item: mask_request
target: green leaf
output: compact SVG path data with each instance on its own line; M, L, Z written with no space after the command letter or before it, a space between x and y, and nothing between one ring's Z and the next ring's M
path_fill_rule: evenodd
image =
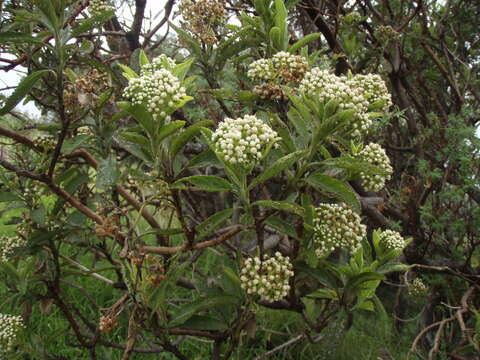
M305 182L312 186L319 191L334 195L338 198L346 203L356 210L357 212L361 212L361 205L354 192L350 187L343 182L336 179L332 177L322 174L320 170L312 174L305 179Z
M145 50L140 50L139 53L139 63L140 67L151 64L150 63L150 62L144 51Z
M232 296L218 295L214 295L200 298L192 302L181 308L179 312L175 314L175 318L167 325L170 327L175 327L185 323L189 319L200 312L206 310L218 308L223 306L234 305L238 304L238 299Z
M20 201L21 201L21 198L20 198L16 195L10 192L2 192L4 191L0 192L0 202Z
M199 240L212 233L216 229L223 223L232 217L235 209L230 207L229 209L225 209L218 212L211 216L201 223L195 227L198 234L197 239Z
M11 43L26 44L26 43L31 44L35 44L45 46L49 46L47 47L52 48L50 44L47 43L40 38L38 38L28 35L24 33L5 31L7 32L0 32L0 44L7 44Z
M261 174L255 178L249 186L249 189L251 189L255 186L275 176L281 172L289 168L301 158L305 153L304 151L298 151L287 155L281 158L276 161L267 169Z
M119 171L117 166L116 159L114 155L110 155L108 158L99 160L98 165L97 172L96 187L101 190L105 190L117 183L119 176Z
M208 126L213 125L213 121L207 120L198 122L184 130L181 134L177 136L173 139L169 150L172 157L175 157L180 150L195 136L198 134L203 126Z
M297 234L294 227L289 223L288 223L281 219L275 216L269 216L265 222L266 224L280 232L285 234L292 238L297 238Z
M122 74L125 78L129 80L134 78L138 78L139 76L136 72L129 67L123 64L119 63L116 65L121 68L123 70L123 74Z
M167 137L172 135L174 134L185 125L185 121L178 120L173 122L172 122L162 126L157 136L157 141L160 142Z
M289 52L293 54L299 49L301 48L310 42L320 37L322 35L319 33L313 33L304 37L296 42L290 47Z
M191 58L186 61L182 63L175 66L172 71L173 75L174 75L182 82L187 74L191 66L194 62L196 58Z
M22 79L14 91L7 99L3 108L0 109L0 116L7 114L10 111L15 108L16 105L28 94L39 79L50 70L40 70L33 73Z
M278 201L266 200L262 200L255 202L251 205L256 206L260 206L284 211L293 213L299 216L303 216L304 214L304 208L297 204L293 202L285 200Z
M107 11L102 13L86 19L78 21L79 25L72 30L70 37L74 38L81 34L86 32L96 27L99 27L105 23L109 20L115 15L113 11Z
M214 318L209 316L194 315L191 317L180 326L180 328L185 329L195 330L218 331L223 331L229 328L227 324Z
M30 216L33 221L39 225L42 226L45 224L46 218L46 210L42 203L42 205L39 208L35 209L34 210L30 212Z
M121 132L120 136L127 141L137 144L143 147L148 147L150 142L149 143L149 139L142 135L134 132L130 132L126 131L122 133Z
M339 299L337 292L334 290L333 290L325 288L323 289L319 289L307 295L307 297L312 298L328 299L337 300Z
M384 278L385 277L381 274L372 272L363 272L350 278L347 282L347 283L345 287L345 291L352 291L356 292L360 290L364 290L361 287L363 283L369 282L373 280L383 280Z
M188 182L201 189L205 191L209 191L213 192L220 191L230 191L233 189L233 185L225 179L216 176L208 175L197 175L183 178L178 180L169 187L174 188L180 184L178 183Z
M117 102L118 107L125 111L129 114L134 117L147 133L153 136L153 118L151 113L142 105L137 105L139 104L133 105L128 102Z
M283 50L282 49L282 42L281 29L278 27L276 26L271 28L269 35L270 40L273 47L274 48L279 51Z
M393 272L404 272L412 268L414 266L400 263L388 263L386 264L381 266L375 271L379 273L380 274L387 274Z

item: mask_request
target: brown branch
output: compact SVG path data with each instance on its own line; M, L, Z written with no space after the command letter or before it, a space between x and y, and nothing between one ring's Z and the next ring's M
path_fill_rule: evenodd
M240 225L237 225L231 230L220 236L214 239L202 242L189 246L187 242L182 245L173 247L169 247L161 246L163 247L138 245L138 250L145 253L164 254L174 254L191 250L196 250L217 245L231 238L246 228Z
M17 142L25 145L39 152L40 152L44 149L41 147L36 145L35 142L31 140L27 137L16 132L2 127L0 127L0 136L4 136L16 141Z

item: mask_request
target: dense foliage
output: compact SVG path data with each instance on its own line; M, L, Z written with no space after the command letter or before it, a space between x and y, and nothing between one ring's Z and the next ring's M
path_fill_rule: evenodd
M0 2L0 69L6 72L25 69L25 76L0 103L0 214L0 358L11 359L259 359L271 357L282 359L475 359L480 351L480 210L478 121L480 100L479 65L480 36L477 29L480 4L471 1L203 0L166 1L161 17L146 12L148 0L122 1L13 0ZM15 106L29 100L40 108L40 117L20 113Z

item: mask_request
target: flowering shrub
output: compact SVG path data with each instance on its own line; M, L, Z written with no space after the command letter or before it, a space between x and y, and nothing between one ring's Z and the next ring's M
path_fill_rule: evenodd
M335 75L329 70L320 70L319 52L310 52L307 44L320 36L315 33L293 42L287 26L288 13L284 1L255 1L255 11L237 15L242 26L222 23L231 10L223 0L181 1L182 28L171 24L183 49L174 48L176 61L159 51L161 42L137 22L145 2L136 2L137 15L127 35L116 30L118 18L109 19L99 1L90 1L91 19L76 19L83 11L83 2L64 22L59 5L52 10L47 1L32 4L43 15L36 26L51 30L54 41L37 46L51 63L31 62L37 70L25 78L1 111L8 114L27 93L47 110L49 119L31 127L15 116L12 129L0 129L10 151L0 157L0 164L10 176L2 176L0 186L12 191L0 194L0 199L23 211L9 222L22 237L5 237L0 244L0 270L6 277L5 288L13 294L8 306L24 305L26 315L34 305L47 314L53 305L64 329L72 329L73 338L67 342L88 351L91 357L112 358L105 348L123 351L123 360L137 352L158 357L167 352L182 360L204 355L182 353L193 336L213 340L213 358L230 358L246 332L255 332L255 321L262 322L262 308L298 313L302 328L313 339L334 321L349 331L353 317L365 310L385 312L376 291L388 274L408 269L397 260L406 243L396 231L368 231L361 218L373 210L364 191L380 191L394 171L385 152L376 142L365 145L374 119L388 115L392 98L378 75ZM34 357L45 352L38 343L47 342L40 333L41 340L27 336L19 351ZM77 49L76 40L107 35L107 43L92 41ZM91 59L81 54L92 46ZM77 296L89 300L77 307ZM18 261L10 260L20 246ZM96 296L99 288L108 295ZM239 359L252 357L238 352ZM108 52L123 50L114 57Z

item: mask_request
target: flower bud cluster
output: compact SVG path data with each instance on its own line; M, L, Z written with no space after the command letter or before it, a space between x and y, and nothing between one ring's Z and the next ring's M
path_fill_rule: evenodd
M261 84L263 85L256 85L254 88L254 93L256 93L260 98L265 99L276 100L281 101L285 101L289 98L288 97L283 90L281 86L270 82L266 83Z
M253 164L261 159L263 150L269 145L278 140L277 133L261 120L252 115L247 115L242 118L227 118L219 124L217 129L212 136L212 141L215 143L217 151L222 154L226 162L233 164L239 164L245 166Z
M408 284L407 290L409 295L413 297L417 297L417 298L425 296L427 293L427 287L424 283L420 278L415 278L412 283Z
M371 74L363 75L359 74L354 76L352 80L353 86L356 86L362 89L370 105L380 102L384 103L380 110L386 112L392 106L392 102L391 95L388 90L386 85L382 78L377 74Z
M355 25L362 21L362 17L360 13L356 11L353 11L345 15L341 16L341 22L344 24L351 25Z
M392 26L388 25L384 26L385 25L381 25L379 26L378 26L375 32L375 36L379 41L385 45L389 43L387 42L394 41L398 41L400 38L400 33L395 30Z
M300 92L311 97L315 97L322 102L327 103L330 99L336 101L340 110L354 110L354 115L350 125L353 136L360 136L367 132L373 121L367 116L369 102L365 95L365 91L362 87L357 86L353 79L349 79L343 76L337 76L325 70L315 68L306 73L298 88Z
M275 77L275 73L271 59L260 59L251 63L248 70L247 75L250 79L258 81L264 81L273 80Z
M16 237L10 237L2 236L0 239L0 263L8 262L14 253L16 249L22 247L26 246L27 242L24 238L18 236Z
M221 25L226 15L225 5L226 6L225 0L182 0L179 5L179 7L183 21L181 22L184 27L206 44L216 44L218 41L213 30L217 27Z
M113 10L113 6L111 4L109 0L90 0L90 2L88 8L89 12L94 16L98 15L106 11Z
M306 59L302 56L294 55L284 51L282 51L275 54L272 58L272 63L276 73L286 82L293 82L300 81L304 76L308 69L308 64Z
M185 88L181 86L179 79L172 74L169 70L161 69L150 73L146 73L139 77L130 79L129 84L124 91L124 96L131 99L132 103L137 104L144 104L153 115L154 119L170 120L169 114L174 108L175 104L182 100L186 96L186 92Z
M99 330L102 332L109 332L113 330L118 324L117 320L117 316L114 314L113 314L105 316L101 316L99 322Z
M156 71L158 70L165 69L170 70L175 67L176 64L174 60L163 54L161 54L161 55L153 59L151 63L142 65L141 68L141 74L144 75L152 74Z
M282 85L299 82L304 76L308 69L308 62L304 57L291 54L284 51L276 53L271 59L260 59L253 62L249 65L247 76L254 81L264 81L261 85L255 86L254 90L262 99L284 100L288 98L281 88Z
M280 252L276 252L273 257L264 256L264 260L262 262L259 257L249 258L245 260L245 264L241 271L241 286L248 295L258 295L263 300L272 302L280 300L287 296L290 289L289 280L294 274L292 270L292 265L288 257L284 257Z
M0 314L0 353L12 351L18 340L19 335L21 331L25 328L23 320L20 316L9 315L5 314Z
M406 242L404 238L398 232L391 230L388 229L383 231L379 234L379 241L380 243L385 249L390 250L402 250L406 247Z
M34 139L35 145L42 148L44 153L46 153L54 149L56 144L56 139L54 136L47 134L40 134Z
M390 180L393 172L393 168L390 164L390 161L383 148L379 144L371 143L365 147L358 155L361 159L367 162L380 168L385 174L377 174L373 175L365 172L361 172L360 175L365 190L370 191L379 191L383 189L385 185L386 181Z
M361 246L361 241L366 235L366 226L361 223L360 216L356 213L348 206L344 204L329 204L323 203L316 210L316 215L314 219L314 242L317 248L316 251L317 256L321 257L327 255L337 248L343 248L348 250L354 254Z

